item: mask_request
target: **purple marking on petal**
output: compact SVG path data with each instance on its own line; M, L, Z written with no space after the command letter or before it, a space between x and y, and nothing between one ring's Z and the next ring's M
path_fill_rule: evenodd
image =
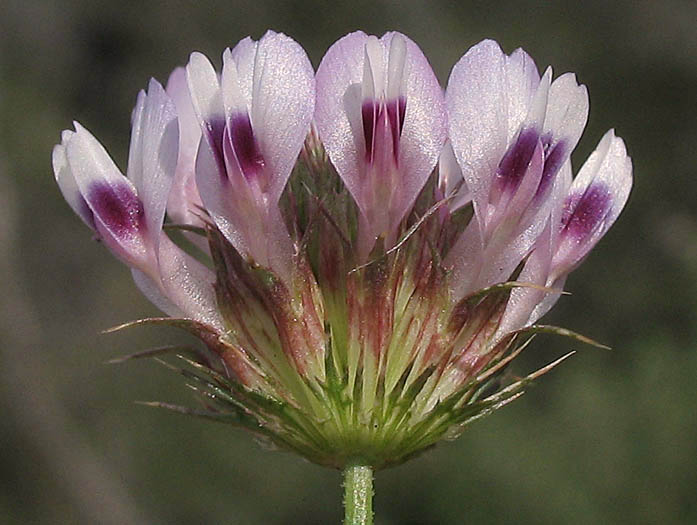
M145 228L143 203L128 186L124 185L113 186L101 181L92 184L89 190L90 201L95 214L115 236L121 239L127 239Z
M365 100L362 105L361 109L363 129L366 149L366 160L368 163L372 163L374 157L373 156L375 127L377 119L377 103L373 100Z
M406 111L406 97L400 96L398 100L399 118L400 125L399 126L399 133L401 137L401 134L403 129Z
M562 235L569 235L578 240L582 240L594 231L610 210L612 203L612 196L609 187L601 182L591 184L582 194L572 194L567 197L562 215Z
M393 151L395 162L398 162L399 152L399 142L404 123L404 118L406 110L406 99L400 96L397 100L389 101L385 103L392 136L393 146Z
M77 195L78 201L77 207L79 216L94 230L96 231L96 228L94 220L94 215L92 211L86 201L81 195Z
M259 150L258 145L255 139L251 123L247 114L236 114L229 120L228 127L234 152L243 173L248 180L258 175L263 171L265 164L263 156Z
M206 132L213 150L220 176L225 180L227 179L223 150L223 135L225 128L225 120L221 117L218 117L206 122Z
M551 185L554 178L565 161L567 157L567 143L561 140L550 148L551 136L547 135L541 138L544 148L545 161L541 179L536 193L536 197L546 194Z
M533 128L521 130L516 141L508 150L501 161L497 170L494 184L497 190L502 193L513 192L517 189L525 174L537 144L539 137L539 133Z

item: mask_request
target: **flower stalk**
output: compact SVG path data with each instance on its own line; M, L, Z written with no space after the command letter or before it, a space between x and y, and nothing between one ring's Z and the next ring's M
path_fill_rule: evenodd
M373 514L372 503L374 494L373 483L373 468L361 461L353 461L346 466L343 471L344 481L343 485L344 489L344 504L345 514L344 525L373 525Z

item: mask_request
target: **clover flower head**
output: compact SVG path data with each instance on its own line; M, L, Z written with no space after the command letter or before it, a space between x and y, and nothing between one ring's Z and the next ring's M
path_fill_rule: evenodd
M134 322L176 325L198 336L204 345L182 358L182 371L207 408L188 412L241 426L275 445L296 451L315 463L341 468L358 458L376 469L403 461L443 439L457 436L465 425L517 398L531 381L550 369L556 362L521 379L507 379L506 369L536 332L555 332L586 340L570 331L536 324L560 297L566 278L614 223L625 204L632 184L632 166L622 140L609 130L574 179L570 159L588 116L588 94L572 73L554 79L550 67L541 76L533 60L520 49L507 56L493 40L475 45L455 64L444 92L423 53L407 36L394 32L378 37L355 31L331 45L315 73L302 47L285 35L269 31L258 41L247 38L223 52L221 72L201 53L192 53L187 67L174 70L165 89L155 80L136 99L126 177L119 170L99 142L80 124L64 132L53 152L54 175L67 202L113 254L131 268L137 287L168 316Z

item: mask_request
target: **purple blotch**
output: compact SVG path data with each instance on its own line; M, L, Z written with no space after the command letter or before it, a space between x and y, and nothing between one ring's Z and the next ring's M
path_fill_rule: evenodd
M363 130L366 147L366 162L373 163L375 152L375 129L378 121L386 116L392 138L393 152L395 162L397 162L399 154L399 142L404 124L404 120L406 112L406 100L403 96L397 99L389 101L364 100L361 109Z
M262 155L258 147L248 115L244 114L236 114L230 120L228 126L230 138L236 158L243 173L247 179L257 176L263 171L265 163Z
M554 179L561 167L568 157L567 152L567 143L563 140L558 141L555 145L551 145L552 137L548 134L541 138L544 149L544 166L542 176L536 193L536 197L546 195L548 190L551 186Z
M86 201L80 193L78 199L77 208L79 216L94 230L96 230L94 219L94 215L92 211Z
M571 194L566 199L562 216L562 235L569 235L578 240L584 239L594 231L607 215L611 208L612 202L612 196L609 187L600 181L592 184L581 194Z
M521 130L516 141L508 150L501 161L497 170L496 184L502 192L514 192L519 186L531 160L539 139L539 133L534 128L529 128Z
M373 160L373 152L375 127L377 119L377 105L374 100L365 100L362 105L361 110L363 129L366 151L366 159L370 164Z
M89 199L93 212L115 237L122 239L127 239L145 228L143 203L127 185L112 185L101 181L92 184L89 190Z
M220 176L224 179L227 179L223 150L223 136L225 128L225 119L222 117L213 117L212 119L206 122L206 132L208 136L208 141L212 148Z
M400 96L398 99L386 102L387 114L390 126L393 144L393 152L396 163L398 161L399 151L399 142L404 123L404 121L406 110L406 99Z

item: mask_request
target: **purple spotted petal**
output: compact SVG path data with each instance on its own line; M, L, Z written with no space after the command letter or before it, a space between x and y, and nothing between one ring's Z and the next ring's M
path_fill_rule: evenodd
M245 39L223 55L223 71L220 81L209 61L203 55L194 53L186 70L193 105L204 133L196 163L196 180L202 201L216 225L241 254L260 265L268 267L287 278L289 274L289 264L293 254L292 243L280 214L277 204L309 130L314 108L314 77L311 65L303 49L287 36L269 31L257 42Z
M305 52L295 41L283 34L268 31L257 43L246 37L231 51L225 53L221 89L225 117L235 156L242 172L247 174L247 178L263 177L264 191L274 203L279 199L308 132L314 111L315 95L314 72Z
M445 140L445 117L442 91L428 62L416 44L400 33L387 33L380 39L357 32L345 36L330 47L319 66L317 74L318 98L315 119L321 138L331 160L364 216L362 236L366 241L361 251L369 251L377 236L384 235L390 243L398 225L408 211L435 165Z
M168 238L163 234L160 244L160 260L161 278L156 280L136 269L132 269L133 278L140 291L158 308L171 317L190 318L222 330L224 326L216 307L216 302L214 292L215 274L210 270L181 250Z
M100 143L84 128L80 124L75 123L76 132L71 135L65 146L66 158L80 193L93 214L95 227L100 236L111 250L129 265L135 266L146 272L155 275L157 271L154 247L148 237L143 205L132 183L122 175Z
M550 87L542 136L545 149L545 169L537 197L538 202L543 201L552 185L555 178L561 167L567 161L578 142L587 122L589 106L586 87L578 84L574 74L566 73L555 80Z
M278 206L269 204L262 199L258 201L252 189L245 182L244 175L238 170L230 172L230 178L220 178L215 155L202 141L197 157L196 166L196 175L197 185L207 211L218 228L239 253L258 264L271 269L283 278L289 278L293 251L292 242L282 219ZM230 159L232 155L231 143L226 140L226 158Z
M207 145L213 155L216 162L216 167L219 177L225 177L225 170L222 149L222 137L225 121L222 97L217 73L208 59L201 53L195 52L191 54L189 62L186 67L187 81L193 107L202 131L202 138L201 143Z
M604 235L614 222L626 203L632 184L632 165L623 141L610 130L604 136L596 149L584 164L573 183L562 208L561 227L558 236L558 247L553 259L554 275L559 276L566 274L583 258Z

